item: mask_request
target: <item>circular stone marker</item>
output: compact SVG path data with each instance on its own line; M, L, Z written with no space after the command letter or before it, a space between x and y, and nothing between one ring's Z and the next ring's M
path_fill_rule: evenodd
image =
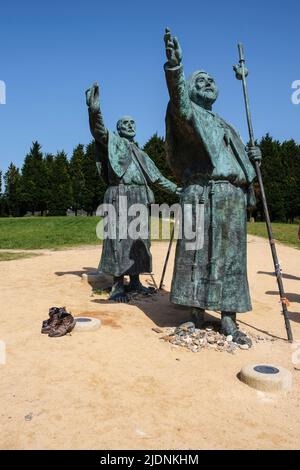
M274 392L282 390L290 390L292 385L292 374L288 370L284 368L279 366L260 364L251 364L243 367L239 374L239 379L243 382L251 387L259 390L264 391Z
M98 319L91 317L75 317L76 323L74 329L74 331L79 332L85 332L94 331L101 327L101 321Z

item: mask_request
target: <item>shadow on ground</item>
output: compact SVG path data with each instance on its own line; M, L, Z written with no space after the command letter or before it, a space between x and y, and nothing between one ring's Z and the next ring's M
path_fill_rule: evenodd
M238 323L246 326L249 327L254 330L258 332L266 335L275 339L286 340L286 338L285 337L277 336L273 334L272 334L268 331L257 327L250 324L246 322L241 320L238 317Z
M286 293L286 298L291 302L295 302L300 303L300 295L295 293ZM279 296L279 295L278 291L266 291L265 293L268 295L274 295Z
M286 279L295 280L300 280L300 277L298 277L293 275L282 273L282 278ZM276 277L274 272L272 272L258 271L257 274L263 274L273 276L275 279Z
M300 323L300 312L292 312L288 311L289 318L292 322L293 321L297 323Z
M97 269L96 269L93 267L83 267L82 270L78 271L63 271L55 272L55 275L60 276L68 275L72 275L80 277L84 274L89 272L90 273L97 273Z
M136 307L144 313L157 327L175 327L183 323L191 320L191 308L172 304L169 299L170 291L160 290L152 296L144 296L140 295L133 297L129 304ZM90 267L84 267L79 271L74 271L56 272L56 276L73 275L81 277L85 272L97 273L97 269ZM275 338L284 340L285 338L273 335L268 331L259 328L241 320L238 315L238 323L246 326L258 332ZM107 299L95 298L90 302L100 305L116 305L116 303ZM206 312L205 317L205 321L211 323L219 323L220 319L220 315L216 314L216 316L210 314ZM300 313L293 312L289 312L290 320L300 323ZM288 299L292 302L300 302L300 295L296 294L287 294ZM143 284L154 287L150 277ZM278 291L269 291L265 293L271 295L278 295ZM89 281L92 290L98 286ZM112 286L106 286L108 289Z
M185 322L191 321L191 308L172 304L169 299L169 292L165 290L159 290L158 292L150 296L145 296L139 295L133 298L129 304L136 307L140 310L158 327L176 327ZM97 304L107 305L111 304L116 305L116 303L105 299L94 299L90 301ZM219 319L207 313L204 320L210 323L215 323ZM147 284L152 287L150 279Z

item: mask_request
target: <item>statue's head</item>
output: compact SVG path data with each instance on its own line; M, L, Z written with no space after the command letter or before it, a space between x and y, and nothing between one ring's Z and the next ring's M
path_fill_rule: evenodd
M193 73L189 79L188 82L189 95L192 101L193 101L200 106L206 109L211 109L218 96L218 88L214 80L207 72L201 70Z
M133 141L136 134L136 127L135 122L133 118L129 116L124 116L118 120L117 124L117 128L118 134L122 137L126 138L131 141Z

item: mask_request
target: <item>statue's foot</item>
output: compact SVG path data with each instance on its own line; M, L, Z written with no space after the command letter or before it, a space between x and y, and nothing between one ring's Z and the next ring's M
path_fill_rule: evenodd
M129 300L128 294L127 296L125 292L120 292L112 294L109 296L109 300L110 300L121 303L128 303L130 299Z
M128 295L126 294L124 285L119 283L115 283L112 288L109 296L109 300L122 303L128 303L129 301L130 300Z
M117 293L109 296L109 300L110 300L121 303L128 303L130 299L125 293Z
M240 345L246 345L250 348L252 345L252 340L245 334L238 330L233 334L233 342Z
M252 346L252 342L250 338L244 333L238 330L238 328L236 322L236 315L235 313L231 313L225 314L222 313L221 328L221 332L226 336L232 336L232 341L240 345L247 345L250 347Z
M126 288L127 292L136 292L145 295L151 295L155 293L156 291L156 289L152 287L147 287L143 286L139 281L137 282L130 282Z
M200 308L192 307L191 312L191 321L196 325L194 326L198 329L201 329L204 325L205 321L204 320L205 310Z
M221 331L225 336L229 336L229 335L233 336L238 329L237 326L235 316L235 314L222 314L221 325Z

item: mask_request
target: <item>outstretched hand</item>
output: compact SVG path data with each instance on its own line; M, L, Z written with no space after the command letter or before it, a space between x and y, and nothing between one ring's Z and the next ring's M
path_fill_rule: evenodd
M94 112L95 112L99 111L100 107L100 103L99 86L97 82L96 82L85 92L86 96L86 103L89 108Z
M182 50L179 43L177 38L172 36L169 28L166 28L164 38L166 54L168 60L167 64L171 67L175 67L180 65L182 61Z

